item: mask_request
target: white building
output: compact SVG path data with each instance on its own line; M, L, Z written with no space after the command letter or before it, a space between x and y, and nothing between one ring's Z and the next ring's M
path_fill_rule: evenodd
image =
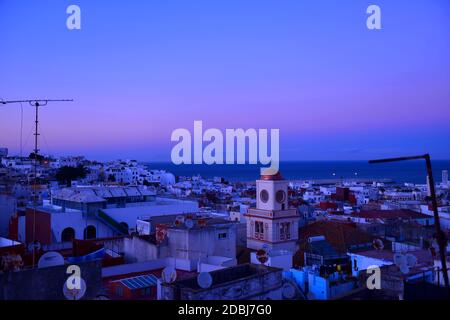
M443 186L447 186L449 185L448 180L448 170L442 170L442 184Z
M167 198L158 198L153 201L146 202L128 203L125 207L119 208L111 206L105 209L101 209L101 211L119 223L127 226L130 232L136 231L136 222L138 219L143 220L156 216L173 215L191 213L197 213L199 210L197 201L191 201Z
M237 224L226 219L200 215L183 215L178 217L169 216L170 220L163 224L161 219L157 219L161 221L156 227L156 237L154 241L148 239L153 239L150 235L140 236L136 236L124 239L125 259L132 262L141 262L151 260L165 259L171 260L169 264L180 270L191 271L199 270L206 271L210 271L237 265L236 254L236 243L237 239L236 228Z
M1 147L0 150L0 158L7 157L8 155L8 148Z

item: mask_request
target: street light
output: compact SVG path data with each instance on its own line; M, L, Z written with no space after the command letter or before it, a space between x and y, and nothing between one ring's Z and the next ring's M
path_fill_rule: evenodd
M447 269L446 256L447 237L441 229L438 210L436 194L435 189L434 178L433 178L431 162L429 153L423 155L383 159L371 160L368 162L371 164L402 161L425 159L427 172L429 181L430 197L431 197L434 216L434 220L439 248L443 274L445 285L450 296L450 289L448 273Z

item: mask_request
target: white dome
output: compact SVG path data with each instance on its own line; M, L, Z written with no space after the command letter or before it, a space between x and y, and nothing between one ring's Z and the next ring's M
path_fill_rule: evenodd
M175 183L175 176L171 173L162 173L160 177L160 181L161 185L168 186L166 185L171 185Z

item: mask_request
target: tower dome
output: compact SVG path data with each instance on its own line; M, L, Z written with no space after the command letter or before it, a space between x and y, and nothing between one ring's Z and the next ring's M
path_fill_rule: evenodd
M283 176L282 176L280 171L279 170L276 174L272 175L262 175L260 176L260 180L271 181L277 181L284 180Z

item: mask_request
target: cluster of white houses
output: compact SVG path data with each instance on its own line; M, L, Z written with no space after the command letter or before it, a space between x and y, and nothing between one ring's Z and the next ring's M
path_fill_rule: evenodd
M22 212L13 214L9 222L9 236L15 240L13 247L20 243L38 243L40 249L45 251L74 250L71 254L77 258L75 246L104 245L110 257L121 257L120 262L101 266L101 274L110 298L194 299L331 299L341 297L367 287L358 280L369 266L378 265L385 269L390 281L400 285L406 281L415 281L421 277L424 282L442 284L442 275L435 272L439 265L437 255L423 245L435 223L427 206L416 212L408 206L398 208L389 206L394 196L390 190L381 201L379 192L373 192L377 187L364 188L356 184L344 187L322 186L318 188L306 185L296 186L278 175L262 175L255 183L255 207L250 200L242 198L241 211L223 212L201 209L197 201L161 196L154 187L137 184L123 185L75 185L71 187L51 189L48 200L36 207L29 206ZM420 235L421 243L410 243L408 237L385 237L381 241L382 227L386 236L392 223L395 219L395 225L406 226ZM338 233L343 226L349 230L356 226L368 231L371 226L378 227L372 238L369 233L358 242L347 244L345 233ZM399 274L394 261L396 253L413 255L416 261L406 274ZM310 218L334 226L326 233L312 233L302 238L301 230L307 230ZM292 205L290 191L302 190L304 206ZM209 273L212 281L207 287L199 286L196 275ZM421 201L422 190L415 190L416 200L401 195L397 202L412 205L409 201ZM170 175L160 173L158 180L174 187L175 182ZM124 171L112 166L108 170L116 179L124 179ZM137 164L129 163L131 177L144 175ZM394 296L403 297L404 291L397 286L389 292ZM3 207L10 212L17 210L12 201ZM193 181L178 183L177 189L183 185L200 186ZM162 270L172 270L174 279L168 279ZM74 165L83 159L72 159L62 163ZM8 242L3 241L0 250L8 250ZM218 180L209 185L213 188L221 185ZM231 193L232 189L224 189L217 192ZM294 263L297 257L302 261L301 266ZM435 244L430 240L429 247L434 248ZM366 207L375 202L376 208ZM441 208L440 212L444 215L448 212ZM364 210L352 210L365 206Z

